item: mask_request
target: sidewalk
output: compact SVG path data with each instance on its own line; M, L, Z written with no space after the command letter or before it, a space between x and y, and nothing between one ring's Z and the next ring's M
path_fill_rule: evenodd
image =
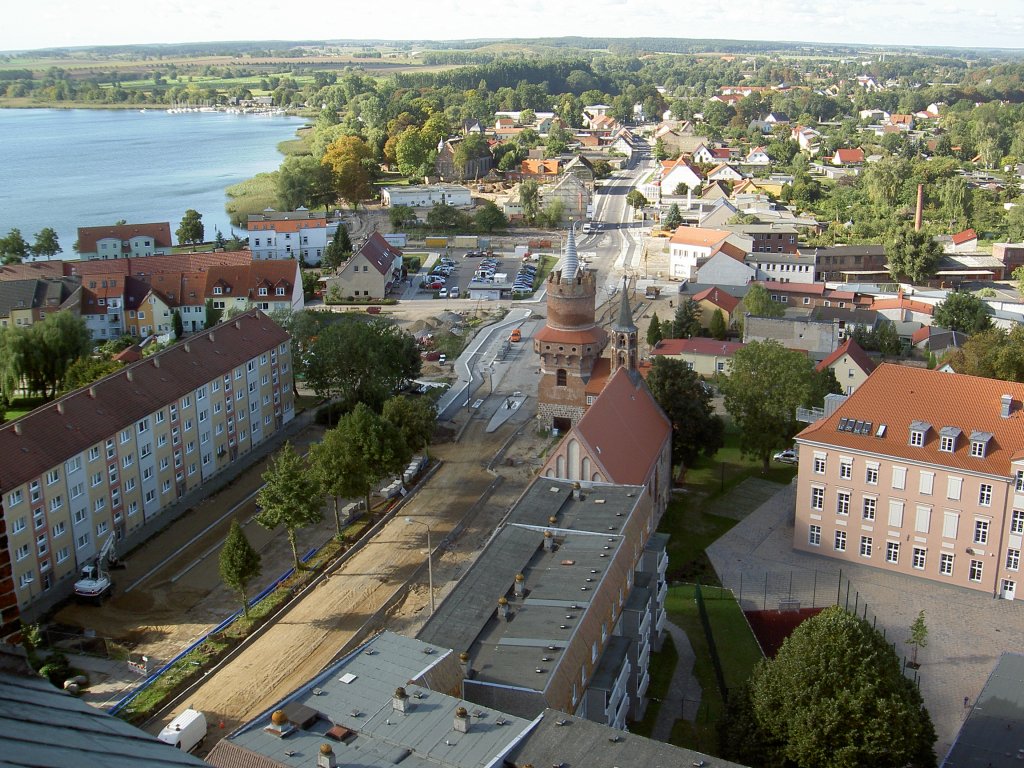
M672 639L677 651L678 659L671 683L659 710L651 735L652 740L670 743L673 725L681 717L692 722L696 721L702 697L702 688L693 674L695 655L687 635L683 630L671 622L666 622L665 627ZM675 708L678 701L679 709Z

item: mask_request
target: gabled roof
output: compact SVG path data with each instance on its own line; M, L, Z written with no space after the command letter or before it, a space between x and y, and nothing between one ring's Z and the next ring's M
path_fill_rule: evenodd
M285 288L286 295L290 297L295 283L297 264L294 260L256 260L247 265L239 267L225 266L211 267L206 273L206 280L204 292L205 298L242 297L252 299L258 295L257 290L260 285ZM214 287L221 287L221 294L214 294Z
M396 258L402 256L402 251L389 243L380 232L374 231L362 244L349 262L350 265L358 254L362 256L382 275L389 276Z
M836 150L834 157L835 161L839 163L845 164L864 163L864 153L862 149L858 148L841 148Z
M671 433L671 424L642 379L625 368L619 368L611 377L604 389L573 429L594 461L600 465L608 482L619 484L640 485L645 483Z
M49 260L7 265L0 265L0 281L32 279L54 277L61 277L64 273L64 262L57 260Z
M680 226L675 231L670 239L670 243L676 244L707 247L713 247L724 241L731 233L723 230L707 229L696 227Z
M1008 477L1013 475L1012 461L1024 458L1024 384L884 363L882 363L833 414L812 424L797 435L797 440L825 444L873 453L897 459L942 465L959 471L970 471ZM958 427L966 436L976 432L991 434L984 457L972 457L970 440L958 440L955 452L940 452L938 430L947 426ZM931 424L920 447L908 444L911 422ZM838 430L842 418L872 423L871 428L860 433ZM1002 395L1013 397L1009 418L1000 417ZM881 424L887 425L882 437L877 436Z
M521 173L525 174L540 175L553 175L558 174L560 166L560 161L556 158L550 159L526 159L521 162Z
M741 300L723 290L717 287L710 287L693 296L693 300L699 302L706 300L730 313L737 307Z
M152 238L156 247L168 248L172 246L170 226L169 222L132 224L110 226L88 227L78 227L78 253L93 253L97 251L96 245L99 240L108 239L117 239L123 241L139 236L148 236Z
M677 356L687 354L731 357L737 351L745 346L743 343L736 342L720 341L715 339L699 337L685 339L662 339L650 353L654 355L664 355Z
M212 329L194 334L185 342L175 344L143 360L36 409L19 419L0 426L0 492L13 488L43 473L63 460L96 444L121 428L153 413L165 405L289 338L288 334L259 310L250 310Z
M852 338L848 338L845 342L816 366L816 370L820 372L831 366L845 355L849 355L850 359L866 374L870 374L876 367L875 363L859 345Z
M978 233L972 228L967 229L952 235L951 239L954 245L961 245L971 241L978 239Z

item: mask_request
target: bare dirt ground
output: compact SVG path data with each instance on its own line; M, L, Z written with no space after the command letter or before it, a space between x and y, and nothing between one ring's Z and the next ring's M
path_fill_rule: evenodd
M220 670L214 672L189 698L190 705L205 711L211 724L225 724L225 730L213 729L211 736L221 735L264 710L321 671L379 609L391 599L426 561L424 527L405 523L406 516L430 525L435 547L468 513L473 513L462 535L435 559L435 600L441 600L445 591L466 568L503 515L526 486L533 470L526 461L498 468L503 480L484 504L478 502L497 477L485 467L498 450L532 415L527 413L492 434L485 433L486 418L477 414L459 441L435 446L431 453L445 462L391 522L337 571L308 594L281 619ZM393 629L411 629L425 618L429 597L426 584L418 583L395 610L395 620L387 623ZM150 724L148 729L156 733L164 722ZM216 738L208 738L206 747L211 748ZM528 424L521 434L530 435Z

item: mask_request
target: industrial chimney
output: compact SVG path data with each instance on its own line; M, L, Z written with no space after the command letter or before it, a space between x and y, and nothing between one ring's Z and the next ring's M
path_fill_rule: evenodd
M923 205L923 184L918 184L917 191L917 198L915 211L914 226L915 231L920 232L922 227Z

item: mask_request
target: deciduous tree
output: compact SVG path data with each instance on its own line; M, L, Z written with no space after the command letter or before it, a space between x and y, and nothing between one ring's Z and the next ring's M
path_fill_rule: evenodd
M494 203L490 201L486 201L476 212L474 216L474 220L478 228L486 232L490 233L497 229L506 229L508 225L507 219L501 209Z
M204 227L202 223L202 214L193 209L187 209L176 232L176 236L180 245L195 244L203 242L204 238Z
M290 443L286 442L276 455L270 466L262 475L264 484L256 496L260 510L254 519L267 530L273 530L281 526L285 528L293 556L293 562L296 570L301 568L297 547L296 533L298 529L315 525L323 519L322 503L323 492L316 474L312 472L305 459L297 453Z
M340 197L350 204L355 211L360 201L369 197L371 192L370 183L370 174L365 161L372 159L373 153L365 141L357 136L342 136L328 145L322 159L322 163L330 167L335 175L335 186Z
M716 308L712 314L709 324L709 331L712 337L718 340L725 340L727 331L724 315L721 309Z
M789 444L799 425L796 419L796 407L822 404L810 402L815 371L812 361L803 352L787 349L776 341L751 342L734 354L727 367L727 375L721 377L720 384L726 408L741 431L741 450L743 454L762 460L764 473L768 471L772 452Z
M682 361L662 356L656 356L646 381L652 393L672 423L673 464L691 465L699 455L712 456L724 444L724 426L720 417L715 414L711 401L711 395L701 378Z
M941 252L941 246L926 233L904 226L897 229L891 236L886 246L887 267L890 275L895 281L905 277L913 283L921 283L934 274Z
M5 237L0 238L0 258L3 264L21 263L30 253L30 246L25 240L18 228L12 228Z
M646 207L650 204L646 197L637 189L633 189L626 195L626 204L635 209L642 209Z
M778 318L783 316L786 308L779 302L772 301L769 293L763 285L752 284L743 299L743 305L746 312L752 316L761 317Z
M249 620L249 609L247 593L249 583L261 574L261 559L259 554L251 545L237 519L234 519L219 556L219 571L222 581L229 587L240 594L245 620Z
M278 205L284 210L295 210L300 207L315 208L322 206L326 211L333 205L338 196L335 176L331 168L319 162L309 155L287 157L278 170L276 188Z
M527 179L520 184L519 191L520 205L522 206L524 218L528 223L532 224L537 220L540 210L539 188L537 182L532 179Z
M36 257L44 257L48 260L61 251L57 234L55 230L49 227L46 227L35 234L35 241L31 248L32 254Z
M912 650L912 656L910 664L917 668L918 664L917 659L919 649L927 646L928 629L925 620L925 612L922 608L910 627L909 636L905 642L911 646Z
M434 397L428 395L414 398L399 395L388 399L384 404L382 417L398 429L411 453L427 450L436 426L437 415Z
M418 219L415 212L410 206L404 205L392 205L388 211L389 220L392 226L394 232L399 232L405 227L414 225L418 223Z
M901 672L899 660L887 641L867 622L835 605L804 621L784 643L774 659L762 661L755 671L749 687L752 717L765 740L761 747L765 765L790 765L796 768L855 768L859 766L881 766L885 768L934 768L934 728L916 685Z
M947 294L946 299L935 307L933 317L933 323L941 327L969 334L973 334L991 328L991 320L987 303L974 294L964 291L955 291Z

